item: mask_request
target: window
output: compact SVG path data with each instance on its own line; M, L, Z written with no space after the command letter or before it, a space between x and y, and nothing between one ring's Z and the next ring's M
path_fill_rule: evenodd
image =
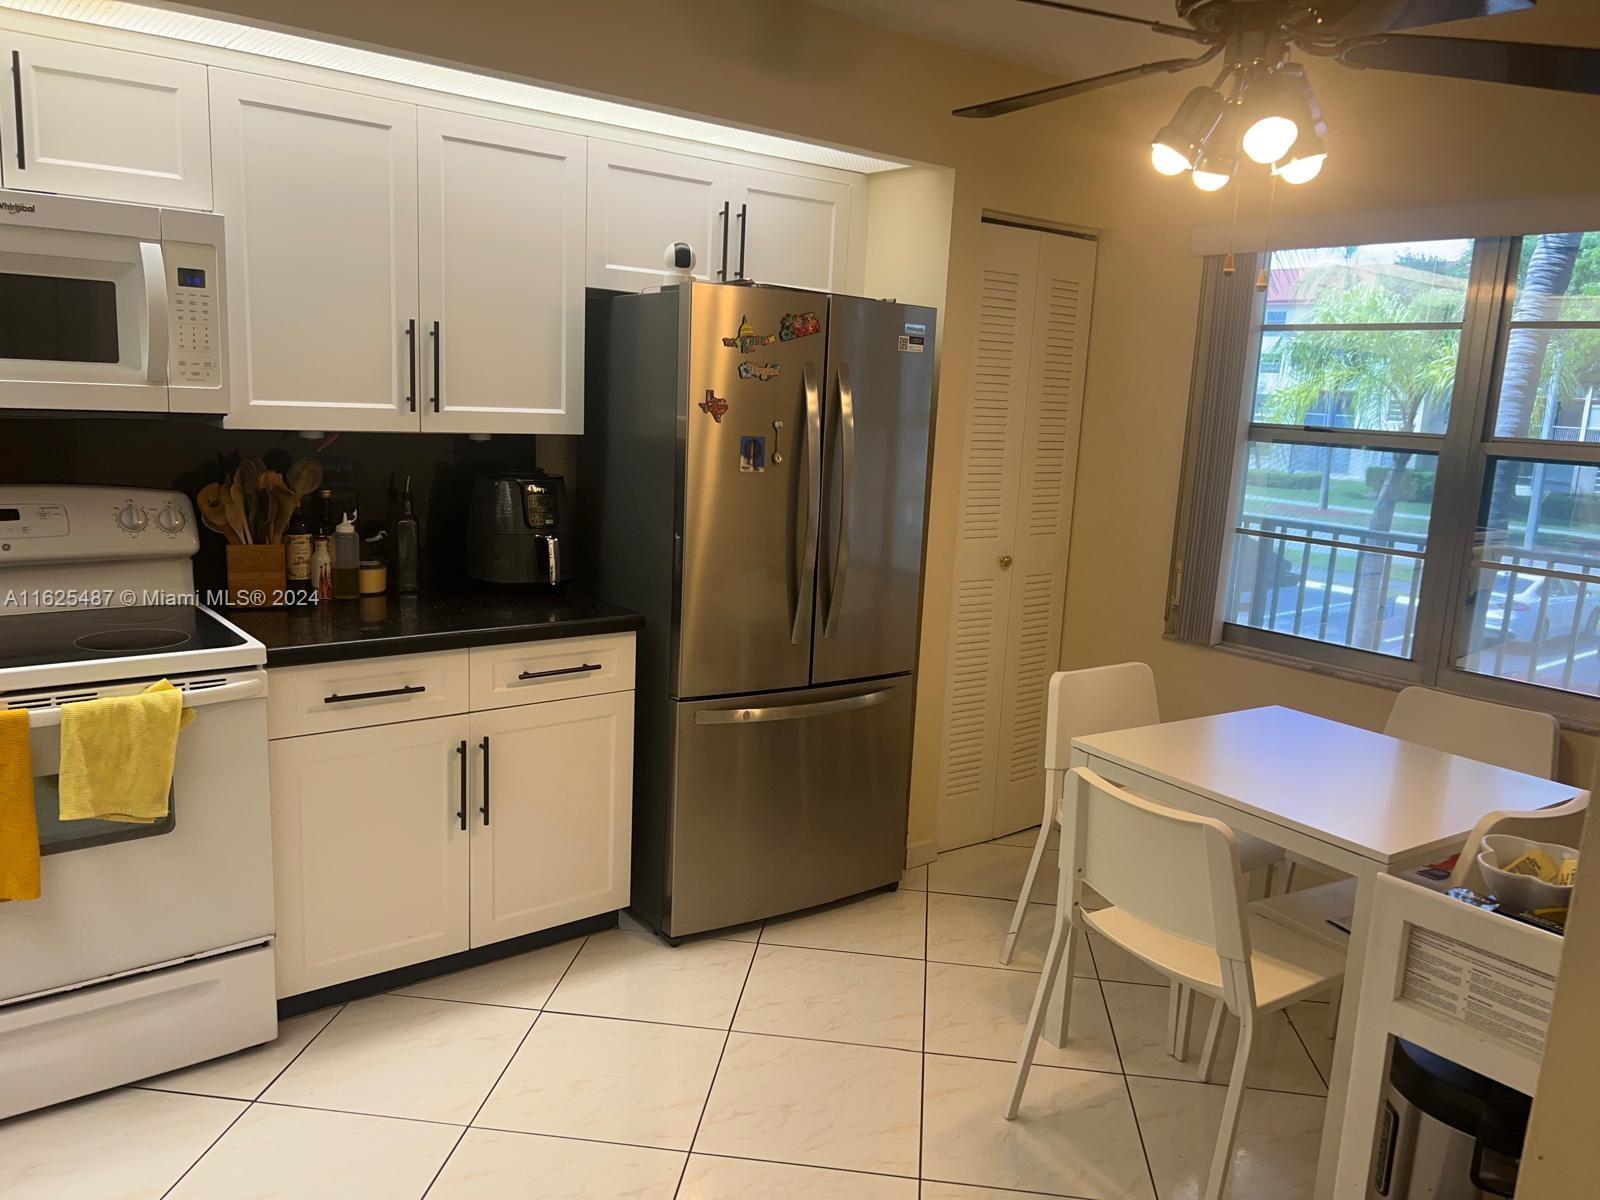
M1266 294L1254 291L1255 264L1244 281L1208 265L1208 301L1202 327L1168 628L1178 637L1225 642L1600 720L1600 233L1560 233L1509 239L1448 240L1277 251L1266 259ZM1182 619L1182 608L1209 604L1213 620Z

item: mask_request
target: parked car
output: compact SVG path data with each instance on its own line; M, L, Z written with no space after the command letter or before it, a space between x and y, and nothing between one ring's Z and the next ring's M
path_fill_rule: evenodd
M1519 589L1509 595L1506 586L1495 587L1484 610L1482 629L1475 631L1481 643L1509 642L1542 645L1553 639L1595 635L1600 624L1600 578L1589 584L1562 577L1542 576L1532 579L1517 575L1514 580Z

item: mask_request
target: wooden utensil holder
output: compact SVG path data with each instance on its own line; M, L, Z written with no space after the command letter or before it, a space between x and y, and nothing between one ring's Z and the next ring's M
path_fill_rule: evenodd
M261 608L276 607L282 605L286 583L285 552L282 544L228 544L226 551L228 604L235 608Z

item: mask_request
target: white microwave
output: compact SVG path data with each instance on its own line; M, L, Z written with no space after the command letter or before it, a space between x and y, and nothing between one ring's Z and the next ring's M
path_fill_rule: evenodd
M228 403L223 279L223 217L212 214L0 190L0 409L199 413L227 413Z

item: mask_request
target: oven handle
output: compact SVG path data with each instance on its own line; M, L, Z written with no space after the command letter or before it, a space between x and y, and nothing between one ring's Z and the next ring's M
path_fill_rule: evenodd
M164 248L161 242L139 242L139 249L144 280L148 336L146 377L150 383L164 384L168 381L170 308Z
M253 698L266 694L266 685L264 679L252 678L211 687L183 691L184 708L196 709L215 704ZM56 727L60 725L62 712L66 705L42 709L23 709L29 713L31 728L37 729Z

